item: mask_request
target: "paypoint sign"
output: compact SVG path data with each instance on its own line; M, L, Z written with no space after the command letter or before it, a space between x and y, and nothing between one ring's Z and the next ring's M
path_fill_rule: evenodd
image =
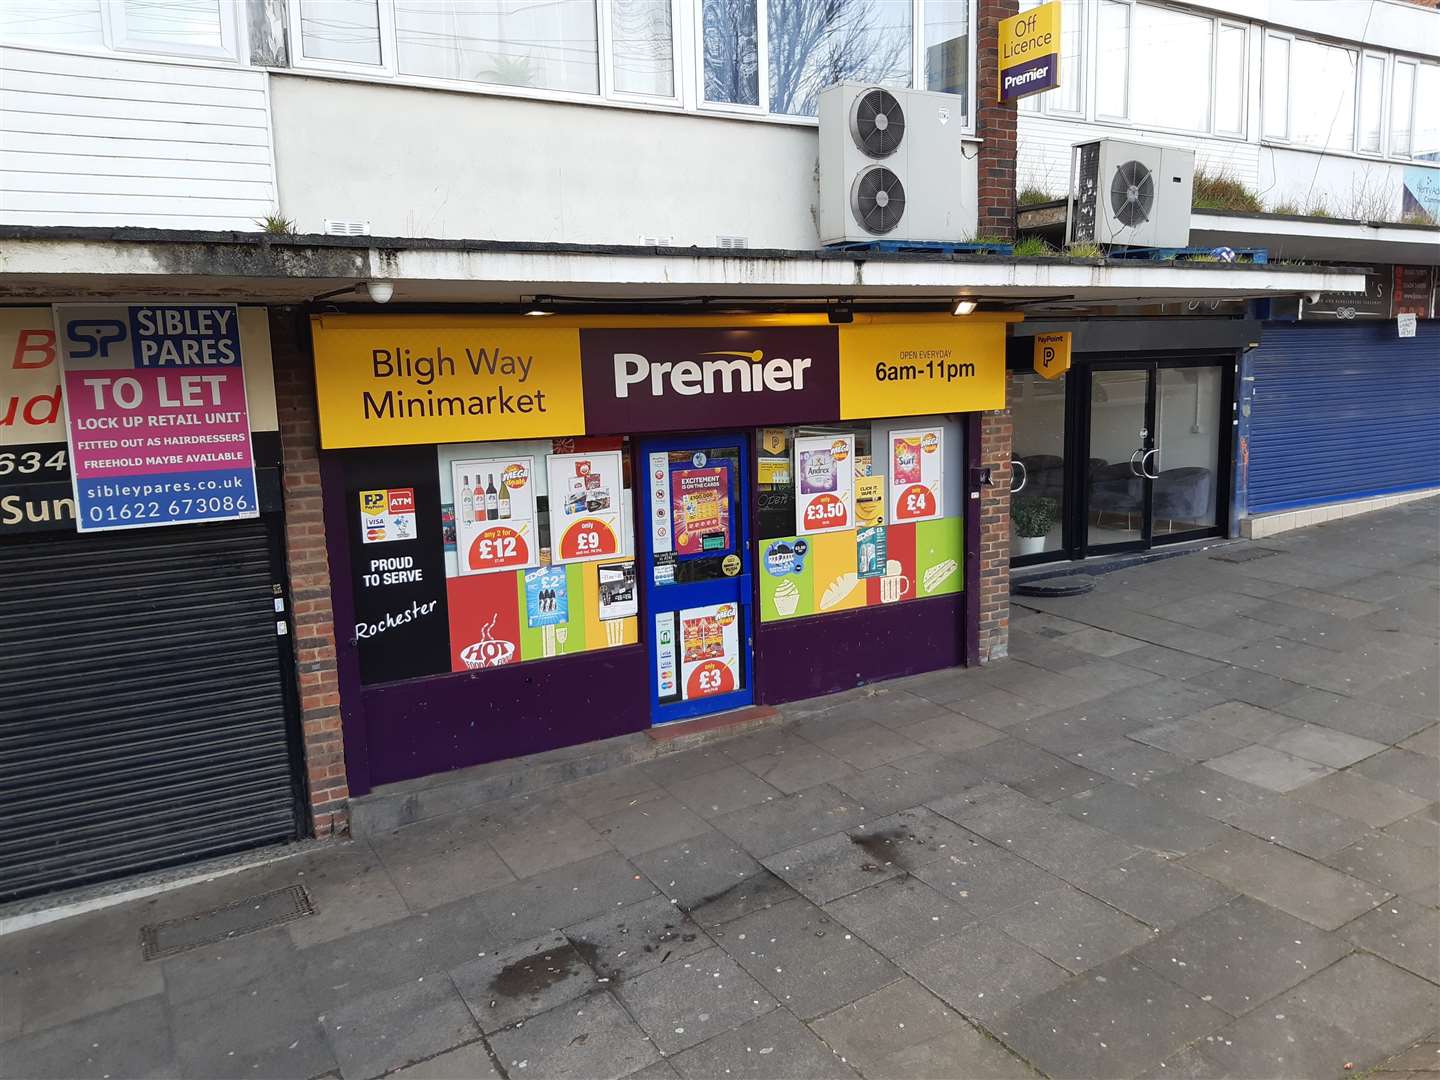
M1002 20L999 25L998 100L1005 103L1058 86L1058 72L1061 36L1061 0L1053 0L1015 16Z

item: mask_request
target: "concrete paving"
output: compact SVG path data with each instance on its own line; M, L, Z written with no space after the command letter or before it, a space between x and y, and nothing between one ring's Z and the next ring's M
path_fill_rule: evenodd
M1205 549L1112 572L1086 597L1016 601L1009 659L975 670L932 673L786 708L782 725L399 830L0 938L0 1077L678 1078L983 1077L1310 1077L1435 1075L1440 1017L1440 504L1432 500L1222 550L1263 556L1224 562ZM296 883L309 890L315 915L152 962L141 958L139 928Z

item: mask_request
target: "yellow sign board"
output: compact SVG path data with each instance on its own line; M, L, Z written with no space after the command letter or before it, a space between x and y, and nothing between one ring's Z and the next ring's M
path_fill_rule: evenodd
M434 315L389 317L317 316L312 321L321 440L326 448L504 440L579 434L584 431L579 333L575 327L510 326L498 321Z
M1017 15L1000 20L998 39L998 101L1005 103L1058 86L1059 62L1061 43L1061 0L1052 0Z
M944 321L864 324L857 322L839 328L840 417L844 419L887 417L1004 409L1006 322L983 321L950 317Z
M1033 366L1036 372L1047 379L1057 379L1066 373L1071 365L1071 354L1072 334L1067 332L1037 334L1034 338Z

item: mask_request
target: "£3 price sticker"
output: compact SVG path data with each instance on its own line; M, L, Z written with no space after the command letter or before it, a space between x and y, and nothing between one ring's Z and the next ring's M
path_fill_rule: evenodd
M728 665L718 660L707 660L695 668L690 674L686 688L686 699L692 699L728 693L737 689L734 674Z
M585 560L617 554L619 548L618 539L615 533L607 523L597 518L587 517L576 521L566 529L560 544L561 558L568 560Z

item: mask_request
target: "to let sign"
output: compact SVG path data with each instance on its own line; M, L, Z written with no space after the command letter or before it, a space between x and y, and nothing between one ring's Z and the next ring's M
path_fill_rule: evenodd
M63 365L63 390L78 530L83 532L255 517L259 514L237 309L234 305L64 305L54 309Z
M1004 104L1058 86L1058 75L1061 35L1061 0L1053 0L1018 15L1001 20L999 25L998 100Z

